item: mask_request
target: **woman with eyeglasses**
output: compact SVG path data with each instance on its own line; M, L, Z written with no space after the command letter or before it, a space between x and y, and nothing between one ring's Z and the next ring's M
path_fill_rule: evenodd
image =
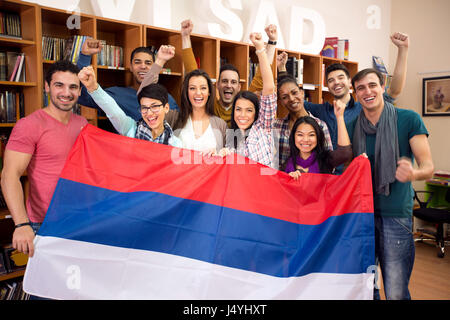
M154 83L142 88L138 95L138 100L140 104L139 110L141 114L142 118L137 121L126 115L124 111L117 105L116 101L103 90L96 81L94 69L90 66L82 69L78 75L80 80L96 103L105 113L110 120L116 130L122 135L130 137L178 147L182 147L181 140L175 136L170 126L165 119L166 114L169 112L168 93L165 87L159 84Z

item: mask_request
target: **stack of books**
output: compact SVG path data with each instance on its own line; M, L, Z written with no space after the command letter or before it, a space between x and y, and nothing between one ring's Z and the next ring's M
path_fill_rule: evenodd
M76 64L78 60L81 50L83 44L87 37L88 36L75 35L75 36L65 39L43 36L42 39L42 51L43 59L48 61L67 60L72 62Z
M431 179L427 180L427 183L430 184L441 186L450 186L450 172L446 171L436 171Z
M0 123L15 123L17 120L17 107L19 107L19 111L20 117L24 117L24 97L22 92L17 92L5 91L0 93ZM19 99L19 106L17 106L17 96Z
M392 75L389 75L389 74L385 65L383 61L382 57L376 56L372 56L373 66L374 69L378 70L382 74L384 78L384 82L385 86L386 89L390 87L390 84L392 79Z
M108 45L105 40L100 40L103 46L102 50L97 56L97 64L101 66L107 66L112 68L123 69L124 67L124 55L123 48L119 46L112 45Z
M303 69L304 63L303 59L298 59L295 57L290 57L287 59L286 66L286 71L295 79L296 79L297 84L302 85L303 83Z
M25 67L25 54L18 52L0 52L0 81L24 82L26 81L25 74L26 76Z
M17 13L0 12L0 35L1 37L5 37L16 38L21 39L21 26L20 17Z
M349 60L349 40L347 39L340 39L337 37L326 37L325 40L323 48L321 52L321 56L329 57L344 60Z

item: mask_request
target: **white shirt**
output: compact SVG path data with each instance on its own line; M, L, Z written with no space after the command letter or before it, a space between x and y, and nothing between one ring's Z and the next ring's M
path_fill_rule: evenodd
M195 136L193 125L191 117L189 117L185 126L180 132L179 137L181 140L184 148L198 151L203 152L207 152L212 149L216 149L216 139L214 134L210 122L207 128L203 135L197 138Z

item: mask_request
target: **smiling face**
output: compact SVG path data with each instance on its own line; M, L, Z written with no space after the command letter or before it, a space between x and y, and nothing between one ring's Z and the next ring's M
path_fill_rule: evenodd
M158 133L163 131L165 115L169 110L169 104L164 105L158 100L146 97L142 97L140 101L141 107L141 114L143 119L151 129L157 131Z
M304 159L306 159L310 156L312 151L316 148L317 144L317 135L312 125L305 123L301 123L296 129L294 139L295 137L295 144L297 148L298 148L300 152L300 156Z
M291 82L286 82L280 87L279 92L280 101L283 106L288 109L289 113L298 113L303 111L304 107L304 91L298 87L297 83Z
M45 89L50 98L50 106L53 106L59 110L67 112L72 111L72 109L76 104L81 92L80 82L77 75L71 72L66 72L58 71L53 74L50 84L45 81Z
M189 79L188 90L188 98L191 105L193 109L198 108L204 108L208 100L209 96L209 92L208 83L206 79L202 76L194 76Z
M328 88L330 92L336 99L340 99L344 97L350 93L351 84L351 80L346 74L343 70L337 70L330 72L328 75L327 82Z
M144 80L145 76L153 63L153 59L151 55L145 52L139 52L134 55L134 56L131 62L130 69L130 70L134 77L135 81L139 84Z
M219 94L220 101L223 106L229 106L232 102L234 98L241 88L241 86L239 82L239 78L238 73L232 70L226 70L221 72L218 83L217 82L217 87Z
M250 127L253 123L255 121L255 117L256 111L255 107L251 101L243 98L239 98L235 103L234 116L234 120L239 128L244 131Z
M375 73L370 73L357 81L355 81L355 90L356 96L358 100L361 104L364 110L370 112L374 112L383 108L384 104L383 95L385 87L380 85L380 80Z

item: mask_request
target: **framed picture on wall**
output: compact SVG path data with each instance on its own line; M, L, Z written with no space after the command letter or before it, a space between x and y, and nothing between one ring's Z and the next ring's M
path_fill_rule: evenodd
M423 105L422 116L450 116L450 76L442 76L444 77L423 78Z

